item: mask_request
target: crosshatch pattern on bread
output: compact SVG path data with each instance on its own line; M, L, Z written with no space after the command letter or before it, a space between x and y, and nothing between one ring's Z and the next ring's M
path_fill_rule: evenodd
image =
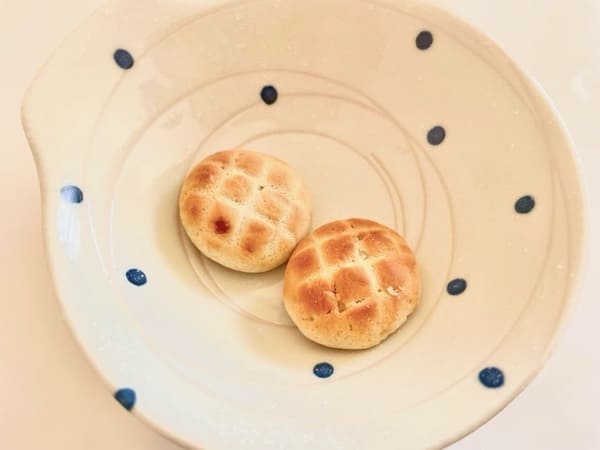
M196 165L186 178L180 194L179 206L181 222L189 238L204 255L226 267L243 272L256 273L271 270L283 264L288 258L300 239L308 233L311 219L311 202L309 193L302 180L286 163L268 155L242 150L231 150L213 154Z
M329 347L345 349L364 349L378 344L399 328L418 305L421 294L420 279L414 255L402 237L391 229L375 222L362 219L349 219L329 223L317 229L299 243L287 265L284 283L284 304L290 317L304 335L313 341Z

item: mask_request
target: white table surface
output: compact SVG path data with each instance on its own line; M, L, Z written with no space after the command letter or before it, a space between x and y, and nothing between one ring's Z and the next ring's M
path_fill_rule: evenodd
M40 200L35 167L20 125L19 110L23 92L39 66L70 30L100 4L101 0L0 0L0 273L2 290L0 300L0 450L60 450L175 450L181 448L159 435L121 408L81 352L64 321L49 275L42 242ZM438 0L433 2L455 12L495 38L550 94L574 136L582 162L589 199L589 254L586 280L576 306L553 356L535 381L496 418L451 448L455 450L527 450L600 449L600 381L600 353L596 348L600 342L600 300L595 285L600 273L600 234L593 231L600 229L600 148L600 0Z

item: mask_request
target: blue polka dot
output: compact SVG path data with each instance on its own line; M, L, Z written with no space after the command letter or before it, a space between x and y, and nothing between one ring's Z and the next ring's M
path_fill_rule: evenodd
M137 286L142 286L146 284L147 282L147 278L144 272L138 269L133 268L133 269L128 270L126 273L126 277L129 282Z
M136 394L134 390L129 388L123 388L115 391L114 397L126 410L131 411L136 403Z
M326 362L321 362L323 363L319 363L314 366L313 371L314 375L315 375L320 378L326 378L330 377L333 373L334 369L332 365Z
M275 87L270 85L263 87L261 91L261 97L264 102L268 105L272 105L273 104L277 101L278 97L278 93Z
M488 367L479 372L479 379L482 384L486 387L494 389L501 387L504 383L504 376L503 372L499 369L495 367Z
M433 43L433 36L431 32L427 31L421 31L417 36L416 41L416 45L418 49L422 50L426 50L430 48Z
M435 126L428 132L427 137L429 144L436 146L441 144L445 139L446 135L446 133L445 129L441 126Z
M134 64L134 60L131 54L127 50L121 49L117 49L114 53L113 57L117 65L121 68L126 70L131 68Z
M515 204L515 211L520 214L527 214L531 212L535 207L535 200L531 195L526 195L517 200Z
M83 194L82 190L78 187L73 185L65 185L60 190L60 195L63 200L70 203L81 203L83 200Z
M467 287L467 281L461 278L457 278L449 282L447 286L447 290L448 294L455 296L462 294L466 289Z

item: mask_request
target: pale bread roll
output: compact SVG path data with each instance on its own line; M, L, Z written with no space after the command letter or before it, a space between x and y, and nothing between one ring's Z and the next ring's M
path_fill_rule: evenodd
M343 349L365 349L379 344L403 324L419 303L421 294L420 278L414 255L401 236L386 226L365 219L350 219L329 223L317 229L300 242L288 262L284 282L284 305L293 322L308 339L328 347Z
M309 193L302 180L287 164L269 155L240 150L231 150L213 154L196 165L186 178L180 193L179 208L181 222L187 234L196 247L207 257L224 266L239 271L251 273L265 272L275 268L286 262L299 240L308 233L311 219L311 202Z

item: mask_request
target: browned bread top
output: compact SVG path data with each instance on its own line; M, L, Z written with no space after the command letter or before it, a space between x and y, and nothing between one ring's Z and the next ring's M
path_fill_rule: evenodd
M179 207L181 222L190 239L203 254L226 267L243 272L264 272L283 264L288 258L299 240L308 232L311 216L311 202L309 194L301 178L285 163L269 155L241 150L231 150L213 154L196 165L186 178L180 194Z
M399 234L386 226L364 219L350 219L329 223L317 229L299 243L287 265L284 284L284 304L291 318L305 336L314 341L330 347L353 349L367 348L379 343L396 330L416 307L420 299L421 287L414 254Z

